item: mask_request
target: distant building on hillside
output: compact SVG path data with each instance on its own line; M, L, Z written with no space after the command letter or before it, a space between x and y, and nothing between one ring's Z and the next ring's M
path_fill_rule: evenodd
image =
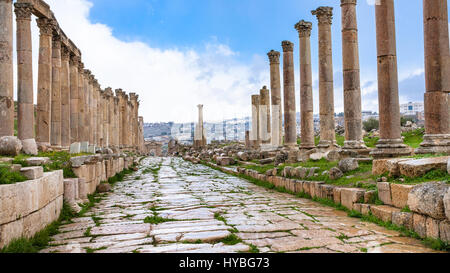
M411 116L416 116L417 113L421 113L424 112L424 103L422 102L408 102L410 103L402 104L400 106L400 112L402 115Z

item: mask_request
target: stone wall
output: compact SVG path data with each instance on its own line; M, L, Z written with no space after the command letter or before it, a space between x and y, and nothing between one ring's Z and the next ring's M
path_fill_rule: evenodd
M58 219L63 205L63 195L64 191L63 176L63 171L59 170L52 172L44 173L43 177L25 182L8 185L0 185L0 249L8 244L13 240L22 237L29 238L44 228L51 223Z
M378 184L378 196L385 205L378 205L372 204L375 191L368 191L357 188L343 188L316 181L301 181L278 176L270 176L261 174L256 171L238 167L238 168L221 167L211 163L207 163L216 168L220 168L223 172L235 175L242 174L263 181L268 182L276 187L284 188L294 193L305 193L311 196L330 200L347 208L361 213L364 215L372 215L386 222L391 222L397 226L401 226L414 231L422 238L429 238L440 239L445 242L450 242L450 185L443 182L424 183L417 185L392 184L382 182Z

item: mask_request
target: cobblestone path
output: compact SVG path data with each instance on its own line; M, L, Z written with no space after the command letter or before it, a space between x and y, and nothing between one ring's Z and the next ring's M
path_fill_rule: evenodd
M371 223L362 222L358 219L350 218L344 213L308 200L262 188L246 181L211 169L201 165L195 165L178 158L148 158L143 161L139 171L127 177L125 181L117 183L113 192L106 195L84 217L74 219L60 228L61 233L53 237L50 247L41 252L73 252L119 253L130 252L149 253L168 252L211 253L248 252L257 250L261 252L289 252L312 253L347 252L433 252L416 240L399 236L398 232L387 230Z

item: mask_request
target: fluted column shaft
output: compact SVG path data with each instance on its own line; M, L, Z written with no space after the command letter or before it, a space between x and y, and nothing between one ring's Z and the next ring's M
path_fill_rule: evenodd
M32 51L31 26L32 5L27 3L15 3L15 9L17 25L17 56L18 60L17 64L18 74L18 84L17 88L18 96L18 136L20 140L33 139L34 137L34 114L33 91Z
M285 119L284 129L285 133L284 138L284 146L289 149L293 149L297 148L296 110L295 89L294 60L293 55L294 43L287 41L282 41L283 53L283 62L284 96L284 121Z
M251 96L252 108L252 127L250 137L250 141L253 148L258 148L261 143L260 142L260 134L259 125L260 127L259 116L260 96L258 95L253 95Z
M78 87L79 103L78 124L78 137L79 135L78 141L82 142L86 142L89 140L86 136L85 124L86 104L86 99L84 69L84 65L80 60L78 67Z
M260 91L260 115L259 113L260 121L260 134L261 140L263 144L270 144L271 140L271 126L270 105L270 96L269 91L265 85Z
M71 143L79 142L79 117L80 110L79 105L80 100L79 95L79 79L78 66L80 60L78 56L71 55L70 62L70 121L71 129L70 127L71 133Z
M344 104L345 124L345 148L366 148L363 141L362 130L362 106L361 99L360 76L359 54L357 21L356 8L357 0L341 0L342 26L342 41L343 63Z
M37 22L40 29L40 40L38 72L38 88L37 99L36 128L36 138L37 142L46 145L50 145L51 121L51 110L52 66L52 43L53 29L55 24L54 21L46 18L39 18Z
M70 53L69 49L64 46L63 45L61 53L61 114L61 144L64 148L70 146L71 142L71 121L70 123L71 117L71 110L70 108L71 102L70 79L70 66L69 61L70 57Z
M299 34L300 48L300 104L301 130L301 149L311 149L315 147L314 134L313 100L312 83L312 73L311 50L311 44L310 39L312 27L312 23L303 20L298 23L295 26Z
M333 74L332 51L332 41L331 28L333 15L331 7L320 7L311 13L316 16L318 20L319 32L319 87L320 129L320 133L321 139L318 147L325 147L323 148L333 147L336 143L334 109L334 87Z
M13 25L12 4L12 0L0 0L0 44L2 45L0 48L0 123L0 137L5 136L14 136L14 110L13 87Z
M94 118L94 114L96 113L96 110L94 106L95 104L95 99L93 83L94 83L94 79L93 75L90 75L89 82L88 82L89 102L89 139L91 144L96 145L96 126Z
M281 100L281 92L280 69L280 53L273 50L268 53L270 64L270 69L271 91L272 115L271 142L273 146L281 146L282 142L282 121L283 123Z
M61 60L61 41L58 35L53 35L52 60L52 88L51 111L51 145L57 147L61 146L61 89L61 69L62 65Z

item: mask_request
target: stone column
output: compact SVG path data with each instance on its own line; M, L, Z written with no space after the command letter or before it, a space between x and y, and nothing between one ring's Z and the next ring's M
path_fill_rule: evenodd
M260 105L259 109L260 125L259 127L260 131L260 135L262 144L270 144L271 142L271 125L270 104L270 96L269 91L265 85L260 91Z
M32 53L31 24L31 17L33 9L32 5L27 3L15 3L15 9L17 25L17 34L18 82L17 90L18 94L18 136L20 140L27 140L34 139L34 114L33 91Z
M84 136L86 140L86 142L88 142L92 144L91 133L92 128L91 127L91 122L90 118L91 112L91 98L90 85L91 73L90 71L85 69L84 72L84 88L85 108L84 118L83 125Z
M119 97L115 96L113 99L114 103L114 132L113 137L114 141L113 144L116 148L120 147L120 105L120 101Z
M260 124L259 119L260 121L259 113L260 113L259 109L260 103L260 96L258 95L252 95L251 99L252 101L252 127L251 131L250 140L251 144L254 149L258 149L260 146L261 142L259 126Z
M368 152L363 140L362 129L362 110L361 99L360 76L359 54L358 41L358 33L356 9L357 0L341 0L342 28L342 41L343 63L344 104L345 124L345 140L344 149L355 149Z
M270 65L271 92L272 112L272 122L271 135L272 145L277 147L281 146L283 137L282 128L283 119L282 117L281 94L280 68L280 53L277 51L271 50L268 54Z
M289 41L282 41L283 53L283 69L284 91L284 118L285 122L284 127L285 132L284 137L284 145L286 149L291 150L297 150L298 146L297 147L296 112L295 87L294 65L293 54L294 44Z
M51 145L55 147L61 147L61 89L61 66L62 68L61 59L61 37L57 34L53 35L52 58L52 88L51 111L51 135L50 139L51 141Z
M333 18L332 7L320 7L311 13L316 16L318 20L319 30L319 78L320 122L320 133L321 139L318 148L334 148L336 145L334 110L334 95L333 72L331 27Z
M70 121L71 129L70 127L71 135L71 144L79 141L79 130L78 132L79 124L79 115L80 111L79 104L80 100L79 95L79 79L78 66L80 61L79 57L72 54L70 60Z
M95 79L94 75L91 74L89 77L88 87L89 93L89 141L91 145L97 145L96 138L96 129L95 118L96 110L94 106L96 104L94 90L94 83Z
M78 141L83 142L87 142L88 140L86 136L85 124L86 104L85 82L84 73L84 64L80 61L78 67L78 86L79 104L78 125L79 130L78 131L78 137L79 135Z
M380 133L380 139L375 149L370 154L377 158L384 157L392 157L412 154L411 151L403 142L401 136L400 111L398 88L398 79L396 49L395 24L394 5L394 0L380 0L378 4L375 6L376 14L377 53L378 58L378 82Z
M14 115L13 82L13 29L12 0L0 0L0 44L2 45L0 48L0 123L0 137L5 136L14 136Z
M426 82L425 105L425 123L426 133L424 137L424 141L416 152L421 154L430 153L450 153L450 120L449 113L450 73L449 32L448 27L448 15L447 0L423 0L424 20L425 56L425 74Z
M71 112L70 106L71 104L71 100L70 93L71 95L70 84L70 68L69 64L70 54L70 50L66 46L62 46L61 53L61 99L61 147L69 147L71 143L71 124L70 120Z
M123 118L124 110L123 97L124 93L121 89L117 89L115 90L117 102L117 120L118 118L117 125L118 142L117 144L120 148L123 147L124 142L123 129Z
M302 20L295 25L295 29L299 32L300 48L300 100L301 134L301 143L300 148L309 150L315 148L314 129L313 104L312 79L311 45L310 39L312 27L312 23Z

